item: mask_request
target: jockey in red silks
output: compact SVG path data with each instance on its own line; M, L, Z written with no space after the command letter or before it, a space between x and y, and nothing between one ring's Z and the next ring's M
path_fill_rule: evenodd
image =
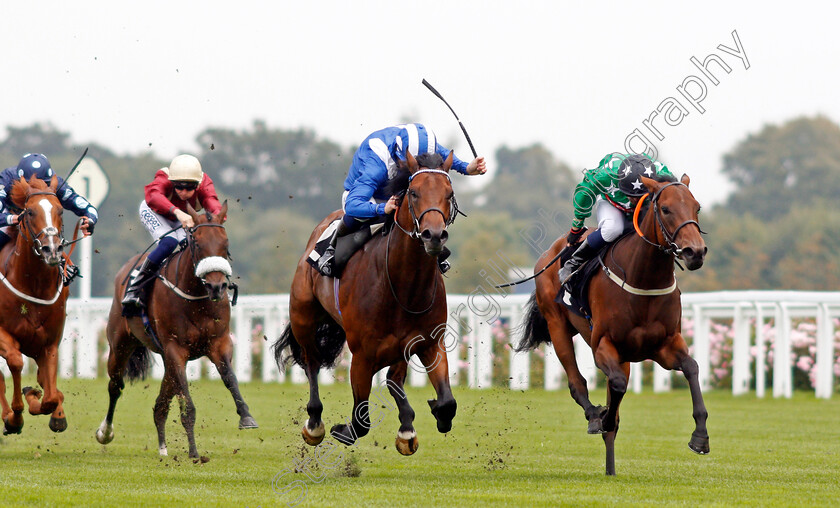
M186 239L186 229L194 226L193 218L186 211L187 204L198 210L205 209L214 215L219 213L221 206L212 179L202 171L200 163L196 157L185 153L174 158L169 166L157 171L152 182L145 186L145 200L140 204L139 213L141 221L158 245L143 261L139 269L133 271L131 281L122 300L123 314L128 317L138 315L141 307L145 306L143 299L143 288L147 283L155 278L162 262L173 253L181 241ZM182 229L174 229L181 225Z

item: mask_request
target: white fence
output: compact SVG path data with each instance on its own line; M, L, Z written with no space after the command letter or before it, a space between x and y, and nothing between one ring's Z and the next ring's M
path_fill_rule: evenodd
M840 292L742 291L682 294L683 314L694 321L693 354L700 367L700 382L704 390L711 388L710 336L714 319L731 321L733 330L731 367L732 391L736 395L748 392L754 380L756 396L765 396L766 372L772 366L772 392L775 397L792 397L793 366L791 335L794 319L812 319L816 322L815 391L817 398L831 398L834 384L835 344L835 319L840 317ZM475 292L469 295L448 295L449 313L446 342L449 346L448 359L451 382L475 388L486 388L492 385L494 366L494 348L504 347L499 340L515 344L519 342L527 295L500 295ZM254 295L240 297L237 306L233 308L234 364L240 382L252 381L256 359L264 382L284 381L288 375L293 383L305 383L303 371L295 366L287 372L279 371L268 348L279 335L288 318L288 295ZM104 333L111 298L95 298L87 301L72 299L68 302L68 316L59 355L59 372L62 377L93 378L106 375L104 368L107 349ZM550 346L538 352L509 354L507 381L511 389L525 389L540 384L547 390L560 389L564 371ZM578 336L575 340L578 363L591 388L596 386L599 376L589 349ZM205 358L188 364L188 377L193 380L203 377L218 378L218 374ZM653 391L670 390L673 373L654 365L652 379ZM348 357L333 371L323 371L319 379L326 385L347 377ZM631 371L631 390L642 391L642 364L633 364ZM531 361L535 353L543 362L543 380L531 380ZM428 379L418 370L408 373L411 386L424 386ZM774 338L772 364L768 361L770 351L765 329L771 323ZM162 377L162 362L157 360L153 372L154 377ZM0 368L8 375L8 370L0 358ZM384 382L384 370L376 375Z

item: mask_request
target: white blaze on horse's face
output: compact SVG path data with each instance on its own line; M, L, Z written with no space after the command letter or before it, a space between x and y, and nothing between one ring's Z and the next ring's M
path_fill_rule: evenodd
M52 215L53 205L47 198L43 198L38 201L38 205L43 209L45 218L46 226L42 231L46 244L46 250L41 249L44 253L45 259L49 264L53 264L57 263L60 257L60 251L61 243L59 240L58 229L53 223Z

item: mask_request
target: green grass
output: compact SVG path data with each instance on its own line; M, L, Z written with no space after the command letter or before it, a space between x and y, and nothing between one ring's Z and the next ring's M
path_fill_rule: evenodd
M689 392L628 394L622 406L622 423L616 446L616 477L604 476L604 447L600 437L587 435L583 414L566 392L455 389L459 407L452 433L439 435L425 400L434 396L431 388L407 390L415 411L420 448L413 457L400 457L393 445L398 423L395 410L352 448L340 447L343 458L339 468L313 470L319 484L300 473L281 478L278 488L297 480L306 485L306 496L300 506L422 506L693 505L836 505L840 497L840 396L826 402L800 392L791 400L757 399L752 395L736 398L722 391L706 394L712 454L698 457L686 447L693 427ZM279 506L293 498L292 491L281 497L272 489L272 479L283 470L294 468L294 461L314 457L313 449L304 445L300 435L307 393L305 386L247 383L241 389L261 429L239 432L233 402L220 381L203 381L190 385L198 413L196 437L199 450L210 462L196 463L186 457L186 438L174 403L167 423L169 458L159 458L151 411L159 382L149 381L128 386L116 409L116 439L105 448L92 437L107 408L107 381L59 380L65 394L69 428L63 435L48 431L48 418L25 415L24 434L4 437L0 449L0 505L241 506ZM321 388L327 426L347 419L352 394L346 384ZM604 403L604 391L593 392L593 401Z

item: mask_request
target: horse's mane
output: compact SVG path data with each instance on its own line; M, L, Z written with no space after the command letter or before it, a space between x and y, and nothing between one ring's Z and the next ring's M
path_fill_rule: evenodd
M653 179L660 183L672 183L677 182L677 178L675 176L663 173L656 173Z
M46 191L50 190L50 186L44 181L34 176L27 182L23 182L19 179L15 181L10 192L10 197L13 204L21 210L25 208L26 200L29 194L30 190L42 191Z
M384 193L388 196L399 195L405 192L409 185L409 181L411 174L406 166L402 166L397 169L395 177L390 180L385 188ZM433 169L437 169L443 166L444 161L442 156L436 153L424 153L417 156L416 160L419 166L423 168Z

